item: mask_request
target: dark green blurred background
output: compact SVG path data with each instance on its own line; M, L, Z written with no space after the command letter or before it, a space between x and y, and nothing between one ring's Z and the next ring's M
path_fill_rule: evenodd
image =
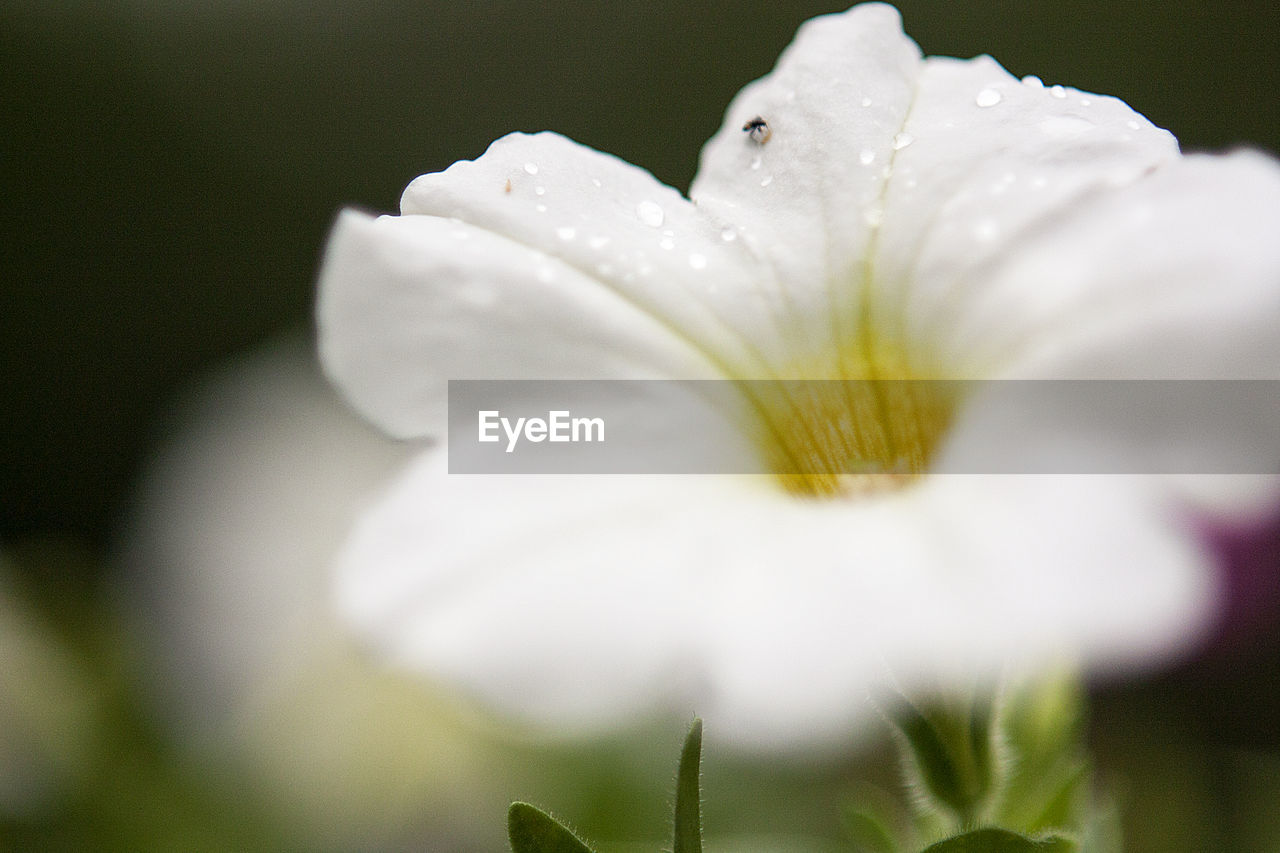
M687 189L700 150L736 89L769 69L801 20L843 7L839 2L432 2L428 0L9 0L0 10L3 248L0 258L0 454L0 543L54 537L99 551L153 437L157 407L193 373L286 327L308 324L317 257L333 214L345 203L391 212L409 178L480 154L491 140L511 130L553 129L648 168L664 181ZM1012 72L1119 96L1195 150L1243 144L1280 149L1280 16L1274 3L1125 3L1069 0L1055 3L901 2L908 32L931 54L992 54Z

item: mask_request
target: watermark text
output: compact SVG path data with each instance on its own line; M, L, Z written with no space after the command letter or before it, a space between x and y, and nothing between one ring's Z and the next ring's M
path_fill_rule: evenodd
M505 433L507 443L505 451L512 454L521 438L534 443L545 441L556 442L604 442L604 419L597 417L573 417L568 410L550 410L547 418L533 417L519 417L513 422L496 410L480 410L478 414L478 441L487 443L500 442Z

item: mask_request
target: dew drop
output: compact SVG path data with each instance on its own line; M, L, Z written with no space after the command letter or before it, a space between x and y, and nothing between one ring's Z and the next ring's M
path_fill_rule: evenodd
M525 172L530 175L536 175L539 171L538 167L535 163L531 162L526 162L523 167Z
M910 145L915 141L915 137L906 131L896 134L893 140L893 146L894 150L900 150Z
M1137 131L1141 129L1141 125L1137 121L1133 120L1129 120L1126 125L1130 130Z
M547 210L547 205L539 203L535 206L535 210L539 213L545 213Z
M541 196L545 195L546 191L545 187L539 185L535 187L534 191L536 195Z
M737 232L735 228L731 227L725 227L721 232L720 236L722 241L727 242L733 242L737 237Z
M604 248L610 241L609 237L602 235L598 235L590 238L588 244L592 249L599 250Z
M706 268L708 262L705 255L696 252L689 255L688 260L690 267L696 270L701 270Z
M1033 190L1041 190L1048 186L1048 179L1043 176L1038 176L1032 180L1030 185Z
M1064 87L1060 85L1055 85L1050 88L1051 95L1056 98L1063 99L1066 97L1066 92Z
M865 149L860 152L859 159L863 165L869 165L875 160L875 152L870 149Z
M996 105L1001 102L1002 96L1000 92L991 88L985 88L978 93L975 98L976 105L980 107L991 107Z
M665 250L672 250L675 246L674 240L670 238L665 237L659 241L659 247Z
M576 229L572 226L561 226L556 229L556 234L561 240L570 241L576 237Z
M773 175L768 175L761 179L760 184L761 187L767 187L772 183L773 179Z
M1091 105L1091 100L1087 98L1081 98L1079 102L1080 106L1087 107Z
M861 101L861 106L865 108L872 106L872 99L869 97L864 97Z
M639 203L636 208L637 215L642 222L650 227L657 228L661 226L665 219L665 215L661 207L653 201L646 200Z
M867 225L873 228L879 227L883 221L883 211L879 208L869 208L864 214L863 218Z
M601 181L597 178L592 178L591 181L594 187L599 188L603 187Z
M1026 75L1021 80L1022 83L1032 88L1043 88L1043 81L1037 75Z
M749 167L753 170L757 170L761 168L762 162L761 156L757 155L752 160Z

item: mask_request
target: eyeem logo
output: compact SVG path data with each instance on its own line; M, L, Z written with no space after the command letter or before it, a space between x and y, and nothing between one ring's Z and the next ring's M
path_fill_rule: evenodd
M499 427L507 439L506 453L512 453L521 437L531 442L604 442L604 418L572 417L568 410L550 410L546 419L536 417L515 419L514 424L496 410L483 410L478 412L478 441L491 443L500 441Z

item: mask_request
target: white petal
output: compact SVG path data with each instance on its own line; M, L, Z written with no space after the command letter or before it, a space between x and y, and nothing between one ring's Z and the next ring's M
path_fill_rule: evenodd
M691 194L702 209L740 227L742 238L786 286L794 313L812 337L830 337L835 320L856 311L863 262L875 231L874 219L885 185L885 170L892 160L894 138L906 120L920 57L919 47L902 33L898 12L883 4L863 4L843 14L820 17L804 23L770 75L745 87L729 106L723 126L705 146ZM765 144L756 144L741 128L756 115L768 121L772 133Z
M701 662L696 635L700 602L706 597L706 567L717 565L717 542L706 538L699 516L726 502L714 478L447 476L442 452L421 457L380 505L361 520L338 562L338 605L348 620L397 661L464 685L504 707L566 727L619 724L621 717L649 712L677 695L685 696Z
M1057 216L1051 229L1025 236L1002 263L988 270L981 298L971 299L950 319L957 346L966 346L1013 375L1096 378L1223 379L1280 379L1280 241L1275 240L1280 214L1280 162L1258 153L1245 152L1224 156L1190 156L1168 164L1121 191L1099 193Z
M1161 660L1196 635L1216 603L1204 558L1185 531L1177 530L1141 478L935 478L912 490L855 503L806 504L746 478L446 478L438 454L427 454L362 524L340 560L339 603L346 617L395 660L469 688L497 706L554 726L617 725L620 718L662 711L703 714L717 737L762 746L846 737L886 696L890 680L907 687L990 674L1003 665L1039 665L1080 654L1100 668Z
M1021 83L988 56L966 61L938 58L921 61L917 46L901 32L897 12L877 3L808 22L768 76L746 87L729 107L724 125L706 147L692 193L702 209L741 224L749 243L787 284L810 337L838 344L860 332L892 338L909 350L917 368L940 375L977 375L981 357L953 340L955 315L974 301L987 309L985 280L1012 250L1053 225L1083 199L1113 191L1178 158L1176 140L1114 98ZM772 133L765 145L754 143L740 128L755 114L768 120Z
M716 374L714 368L685 338L626 298L558 258L487 231L435 217L421 216L372 218L350 210L341 216L331 237L321 275L318 314L320 352L327 372L360 410L396 436L439 435L444 428L446 387L448 379L595 378L629 379L680 376L692 379Z
M1053 228L1028 235L999 262L990 264L980 291L974 287L947 318L945 348L954 357L996 367L1002 376L1047 378L1280 380L1280 242L1275 241L1275 223L1280 222L1280 163L1259 154L1246 152L1223 157L1192 156L1162 167L1121 191L1097 193L1056 217ZM1109 453L1116 470L1211 474L1233 471L1261 475L1280 470L1280 399L1265 388L1230 401L1221 385L1178 384L1176 392L1160 390L1150 411L1131 411L1124 417L1094 418L1091 411L1072 412L1060 422L1031 423L1031 413L1017 414L1034 446L1020 446L1002 434L1000 453L1059 454L1059 448L1084 447L1093 459ZM1180 499L1200 510L1228 514L1255 512L1275 501L1277 478L1262 476L1181 476ZM965 408L948 438L943 465L975 448L993 448L992 413L981 403Z
M982 375L986 350L970 340L977 333L997 339L1022 332L1022 303L1035 300L1043 287L1035 277L1017 281L1018 292L995 291L991 285L1009 259L1059 227L1089 204L1108 198L1123 206L1126 188L1153 170L1178 160L1177 141L1115 98L1056 87L1052 89L1022 83L984 55L968 61L932 57L923 64L905 131L914 141L896 153L884 197L883 225L872 262L875 272L872 282L880 322L906 326L904 335L913 347L931 348L953 374ZM978 333L966 325L975 314L985 321ZM1084 246L1073 244L1062 250L1085 255Z
M420 176L407 187L401 202L402 214L452 217L542 251L590 277L692 342L726 373L767 377L784 350L783 322L792 310L788 295L761 267L742 240L725 239L727 224L711 217L646 171L552 133L516 134L499 139L476 161L460 161L443 172Z

